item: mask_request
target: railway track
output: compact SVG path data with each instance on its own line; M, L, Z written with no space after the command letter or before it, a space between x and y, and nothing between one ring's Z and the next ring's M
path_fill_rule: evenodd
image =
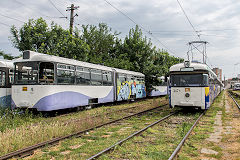
M61 137L58 137L47 141L30 146L23 149L18 150L7 154L2 156L0 156L0 160L11 159L9 158L18 157L24 157L33 154L33 152L37 149L41 148L47 145L50 145L58 143L59 141L67 139L73 137L78 137L85 133L95 129L98 128L114 123L115 123L122 120L127 119L131 117L144 114L150 111L152 111L160 108L167 105L168 104L164 104L162 105L136 113L131 114L120 118L118 119L112 120L108 122L92 127L78 132L76 133ZM126 109L122 109L122 111L124 110ZM130 108L133 109L134 107Z
M90 118L95 118L100 117L107 116L109 115L123 112L128 111L128 113L132 113L135 111L133 110L144 106L144 104L141 104L139 105L127 108L119 109L109 109L111 110L105 113L104 114L100 113L91 117ZM88 116L87 118L81 119L71 119L71 122L76 122L84 120L89 119L89 118ZM166 104L168 103L164 104L162 105L168 105ZM161 100L160 102L162 102Z
M136 132L135 132L129 136L124 139L123 139L119 141L113 145L105 149L89 158L86 160L91 160L96 158L110 151L116 147L118 145L120 145L126 141L138 135L146 130L151 127L152 127L157 124L163 121L168 118L177 113L178 112L173 112L175 113L170 113L170 114L158 120L144 128Z
M231 91L228 91L229 96L231 97L238 108L240 111L240 106L237 102L234 97L235 96L239 98L240 98L240 95Z
M115 148L116 146L120 145L134 137L137 136L143 132L161 122L162 122L176 114L180 112L181 111L176 111L176 112L168 114L168 115L158 120L143 128L133 133L129 136L121 140L120 140L114 144L109 147L104 149L96 154L87 159L87 160L91 160L96 159L101 156L109 152ZM197 124L201 118L205 113L204 111L197 119L198 120L195 120L193 125L192 125L190 129L178 145L177 147L169 158L169 160L172 160L177 154L184 143L185 141L188 137L193 129Z
M194 128L202 117L206 112L204 111L198 118L194 123L187 133L178 145L174 151L171 155L168 160L173 160L177 155L181 148L184 144L184 143Z
M100 117L102 117L110 115L114 113L117 114L115 113L120 113L125 111L129 111L129 113L131 113L134 111L130 111L144 106L144 104L140 104L132 107L129 107L121 109L112 108L108 109L107 109L105 113L99 113L95 115L92 115L91 117L81 118L83 119L79 118L78 118L67 120L62 120L60 121L65 122L66 125L70 123L75 123L80 121L84 121L88 119L92 119ZM55 117L57 118L61 117L66 117L74 113L66 113L68 114L64 114L57 116ZM44 123L49 123L53 121L51 120L45 120L40 122ZM164 102L164 100L161 100L160 103ZM35 125L39 124L37 123L33 124ZM143 101L141 100L143 99L139 100L137 101ZM77 111L80 112L82 111ZM23 113L22 111L21 113Z

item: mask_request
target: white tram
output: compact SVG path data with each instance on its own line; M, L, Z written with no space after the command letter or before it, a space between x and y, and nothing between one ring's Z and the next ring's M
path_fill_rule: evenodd
M240 90L240 83L234 83L233 91L234 90Z
M162 77L158 77L153 83L152 90L151 90L149 94L148 92L148 96L152 97L163 96L167 95L167 78L163 76Z
M13 61L9 60L7 60L1 59L0 62L0 108L4 108L11 107L11 85L13 78Z
M223 87L223 86L222 82L218 79L216 75L206 64L198 63L190 63L189 61L185 61L187 62L177 64L171 67L170 71L169 96L169 103L170 107L197 107L203 109L208 109L216 97L221 91Z
M23 58L15 62L14 84L12 87L12 107L23 108L34 108L40 111L48 111L92 105L92 104L103 103L126 100L142 98L146 97L145 82L145 77L142 73L130 71L93 64L70 59L38 53L31 51L23 51Z

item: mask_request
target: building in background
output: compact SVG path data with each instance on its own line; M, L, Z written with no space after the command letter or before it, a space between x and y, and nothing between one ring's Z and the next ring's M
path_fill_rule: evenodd
M240 79L240 74L239 75L238 73L237 78Z
M221 82L222 80L222 69L218 68L214 68L212 69L213 71L217 76L220 80Z

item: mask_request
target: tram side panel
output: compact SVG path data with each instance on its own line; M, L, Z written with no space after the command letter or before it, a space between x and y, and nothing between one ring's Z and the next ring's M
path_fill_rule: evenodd
M0 107L3 108L7 108L11 106L11 88L0 88Z
M87 86L65 85L27 85L27 87L23 85L14 85L12 88L13 95L12 98L12 106L23 108L35 108L39 111L49 111L63 109L68 108L72 108L80 106L85 106L89 105L89 100L97 97L99 103L114 102L114 91L113 86Z
M116 97L118 102L119 101L134 99L138 99L146 97L146 92L145 83L144 79L138 79L131 77L128 78L128 76L122 74L118 74L117 79L117 97Z
M11 82L12 74L9 73L11 65L13 65L11 61L8 61L6 62L2 60L0 62L0 108L10 108L11 106Z
M167 86L153 86L153 90L150 92L148 96L153 97L165 95L167 95L167 89L168 91Z

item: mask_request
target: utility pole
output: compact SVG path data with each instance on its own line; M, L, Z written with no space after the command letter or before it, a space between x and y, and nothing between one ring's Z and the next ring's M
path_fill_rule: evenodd
M73 31L73 29L74 17L79 15L75 14L74 16L74 10L79 8L79 6L74 6L74 4L71 4L71 7L67 7L67 10L65 11L71 11L70 14L70 29L69 30L71 35Z

